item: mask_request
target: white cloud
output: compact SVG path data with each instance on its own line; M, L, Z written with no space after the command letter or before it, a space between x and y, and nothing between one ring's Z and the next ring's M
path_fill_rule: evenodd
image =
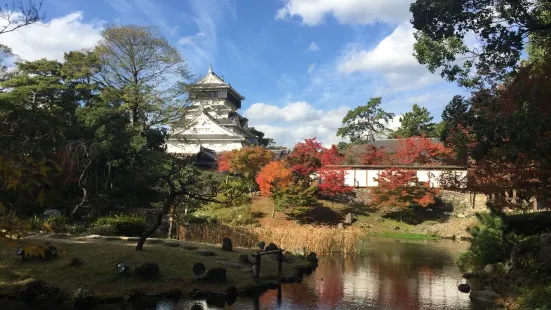
M43 58L59 60L63 60L64 52L89 48L93 47L101 38L101 32L104 28L105 22L101 21L94 21L90 23L83 23L83 12L74 12L62 17L54 18L48 23L41 22L27 26L13 32L2 34L1 39L2 44L9 46L13 51L17 55L22 59L31 61Z
M307 72L309 74L310 74L314 71L316 67L316 63L313 63L308 67Z
M348 74L356 72L373 72L382 75L389 87L395 90L402 90L426 85L442 80L439 76L431 73L423 65L419 64L413 54L414 53L413 46L415 42L414 34L414 30L409 23L402 23L388 36L380 42L377 46L370 50L365 50L354 44L349 45L345 52L343 57L338 61L337 70L342 73Z
M348 107L340 107L336 109L325 111L316 108L304 101L290 103L283 107L276 106L263 103L255 103L244 112L244 115L250 119L250 124L256 128L266 133L267 136L275 139L276 143L285 146L290 147L304 139L315 137L326 146L337 143L342 140L336 136L337 129L342 125L342 120L349 109Z
M285 5L276 12L276 19L280 19L291 18L298 15L302 20L303 24L311 26L322 24L327 15L331 15L335 17L337 21L343 24L373 24L377 22L392 23L398 23L408 18L409 14L409 4L413 1L409 0L307 0L284 0Z
M309 44L308 49L310 51L319 51L320 49L320 48L316 42L313 41Z

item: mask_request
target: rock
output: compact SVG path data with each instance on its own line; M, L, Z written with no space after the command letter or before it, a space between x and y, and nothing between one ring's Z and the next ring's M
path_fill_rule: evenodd
M183 293L181 290L177 289L171 289L171 290L164 292L160 294L162 298L176 301L180 299L182 297Z
M503 300L502 296L490 290L481 290L477 291L471 291L469 296L471 300L476 300L493 303L498 305L502 305L503 304Z
M343 229L344 227L343 223L338 223L337 228L339 229Z
M435 211L431 208L427 208L426 211L428 212L432 212Z
M238 292L237 288L233 286L232 286L228 288L227 287L225 296L226 298L226 302L231 306L237 300Z
M53 217L61 217L62 215L60 211L56 209L45 209L43 213L43 219L47 219Z
M142 265L135 268L134 274L142 280L153 280L157 278L159 274L160 270L158 264L153 262L151 263L147 263Z
M232 240L229 238L227 237L223 239L222 244L222 250L231 252L232 250L233 252L232 245Z
M90 291L85 289L79 288L74 292L72 300L73 300L74 306L76 309L80 309L89 307L93 307L97 302L98 301L95 296L93 291Z
M349 213L347 214L346 214L344 222L344 224L350 224L348 225L352 224L352 215L353 214Z
M456 218L465 218L466 216L465 215L460 213L460 214L455 215L458 217Z
M202 250L197 250L198 253L202 256L216 256L216 253L213 251L209 250L205 250L201 249Z
M504 263L500 262L496 264L495 263L495 267L494 274L497 275L502 276L506 274L506 267Z
M272 251L280 249L278 247L278 246L273 243L269 243L268 246L266 246L264 250L267 251Z
M226 269L221 267L214 267L216 268L209 269L206 273L203 279L209 282L214 284L218 283L222 283L226 281Z
M458 286L458 290L463 293L469 293L471 289L469 284L461 284Z
M240 254L238 258L238 262L244 264L250 264L251 262L249 258L249 255L245 254Z
M546 263L551 262L551 233L540 234L540 246L539 261L543 263Z
M100 239L103 237L99 235L88 235L83 237L85 239Z
M483 269L486 274L490 275L494 273L496 269L494 265L490 264L488 264L483 268L485 269Z
M260 250L264 250L265 246L265 242L264 241L260 241L257 245L260 249Z
M368 228L372 228L375 226L372 224L368 224L367 226Z
M47 286L45 282L40 280L34 280L29 282L18 292L20 299L22 299L30 301L53 302L59 301L60 297L60 288Z
M304 257L306 254L306 249L302 247L294 247L290 250L287 251L294 255Z
M318 263L318 259L316 253L312 252L310 252L306 257L307 260L314 265L317 265Z
M222 266L234 268L238 269L242 267L241 266L239 263L230 262L226 261L222 262L218 261L224 265Z
M69 266L72 267L77 267L77 268L83 265L84 264L81 260L77 258L73 258L70 263Z

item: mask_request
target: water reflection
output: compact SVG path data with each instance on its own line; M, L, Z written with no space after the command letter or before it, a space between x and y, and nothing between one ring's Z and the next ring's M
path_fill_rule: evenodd
M320 309L373 309L390 310L475 309L467 295L459 292L456 287L462 282L461 275L455 263L458 253L467 248L468 244L444 240L437 241L410 243L391 241L374 241L363 243L362 255L346 257L339 255L321 258L318 268L312 276L305 278L303 283L299 284L284 285L280 291L275 290L266 292L257 300L239 300L234 304L223 309L297 309L301 310ZM177 305L175 309L191 309L189 301L184 301ZM209 307L204 303L203 309L221 309Z
M348 310L363 309L400 310L485 309L484 306L475 306L471 304L467 294L460 293L456 287L463 282L458 268L455 263L459 253L468 247L468 243L456 242L446 240L411 243L390 241L371 240L363 243L361 255L347 256L338 255L321 258L317 270L310 276L306 276L301 284L284 285L278 289L269 291L256 300L238 298L233 305L221 308L210 305L205 301L182 300L178 303L164 302L151 305L141 304L137 309L125 304L122 309L151 310L192 310L222 309L235 310L280 309L285 310L344 309Z

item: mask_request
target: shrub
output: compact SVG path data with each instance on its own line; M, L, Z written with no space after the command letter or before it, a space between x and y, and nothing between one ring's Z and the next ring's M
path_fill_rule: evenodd
M92 224L91 229L95 231L103 231L104 233L108 233L112 232L115 234L125 236L140 236L145 230L147 228L147 224L145 218L131 215L118 215L114 216L103 217L99 218ZM101 234L96 232L95 234Z
M55 216L47 219L44 223L48 225L51 230L55 233L63 233L67 232L67 228L68 220L66 217L62 216Z
M220 192L220 201L224 202L230 205L237 206L241 205L250 204L252 198L250 194L250 186L245 179L234 177L228 176L225 180L221 182Z
M93 235L112 236L117 235L115 228L112 225L108 224L97 224L93 223L88 229L88 233Z
M71 225L67 225L66 227L67 233L72 234L84 234L88 232L88 230L85 225L79 224L75 224Z

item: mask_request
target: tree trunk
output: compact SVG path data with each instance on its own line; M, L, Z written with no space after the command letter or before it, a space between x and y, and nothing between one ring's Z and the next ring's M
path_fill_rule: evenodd
M143 247L146 240L149 236L159 228L162 223L163 215L168 213L174 201L174 197L170 194L165 201L162 210L158 212L157 217L157 218L154 224L150 227L141 235L139 240L138 241L136 246L136 250L139 251L143 250Z
M276 212L275 208L275 204L272 211L272 218L276 217L275 216L275 210Z
M72 219L80 207L85 203L87 196L87 192L85 188L82 188L83 194L83 196L81 202L75 206L73 210L72 210L70 214L70 218Z

